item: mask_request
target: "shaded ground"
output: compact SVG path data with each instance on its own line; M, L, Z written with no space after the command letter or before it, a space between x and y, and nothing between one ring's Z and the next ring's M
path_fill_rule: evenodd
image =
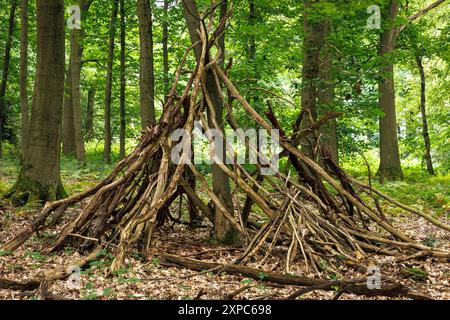
M210 272L200 274L191 270L168 267L161 265L160 257L164 252L206 261L228 263L238 257L243 249L217 246L210 243L209 228L190 229L183 225L165 226L155 234L154 244L146 261L141 260L137 253L131 253L125 261L126 268L111 277L106 277L106 269L111 258L111 253L106 251L82 271L81 280L82 286L81 290L69 290L66 281L56 281L49 284L49 290L60 298L73 299L193 299L199 296L203 299L223 299L235 291L245 286L249 288L235 297L235 299L270 299L287 297L298 289L291 286L271 286L271 284L242 277ZM79 253L69 248L58 254L44 255L39 251L42 244L52 239L52 233L56 231L43 233L39 239L36 235L28 243L11 255L5 252L0 252L0 277L22 281L32 278L41 272L53 269L58 270L81 257ZM430 257L425 260L412 260L396 265L389 264L390 259L383 256L372 256L370 261L381 266L381 272L392 276L397 280L429 295L436 299L450 299L450 264L436 261ZM395 225L416 240L442 248L450 248L450 235L423 221L409 215L399 216L394 217ZM27 223L34 213L13 214L8 210L0 216L0 242L3 242ZM285 252L279 247L280 257L276 254L260 266L253 262L248 265L260 267L264 271L283 272ZM24 292L0 290L0 299L39 299L39 291ZM333 274L326 277L334 280L343 278L352 279L363 277L366 270L342 270L342 275ZM331 299L336 293L317 291L303 295L301 299ZM292 274L313 276L299 267L300 263L294 264ZM367 298L345 294L339 299L364 299ZM387 299L382 297L370 299ZM74 214L76 209L70 213Z
M272 285L240 276L233 276L222 273L200 273L189 270L162 266L160 257L164 252L206 261L230 263L242 253L243 249L216 246L210 242L210 227L191 230L185 225L165 226L156 232L151 252L144 262L137 253L131 253L126 260L126 268L110 278L106 278L106 269L111 259L111 253L106 251L82 271L81 281L82 286L81 290L71 290L67 288L66 281L56 281L49 284L49 290L61 298L72 299L194 299L200 295L202 299L223 299L238 289L244 287L250 287L235 297L237 299L270 299L287 297L299 288ZM417 170L405 171L406 181L385 184L381 186L374 182L376 187L407 204L424 209L450 225L450 176L426 177ZM36 235L16 252L12 254L0 251L0 278L19 280L30 279L43 271L58 270L81 257L79 253L69 248L59 254L45 255L40 252L42 244L52 239L57 230L52 230L43 233L39 239ZM381 256L373 256L369 258L373 264L382 265L381 271L385 274L393 275L396 280L422 291L437 299L450 299L450 264L437 261L431 258L424 260L412 260L396 265L391 264L392 259ZM382 208L391 215L394 225L412 238L427 245L450 249L450 234L438 229L422 219L387 207ZM66 189L71 194L81 191L94 184L107 174L111 168L104 165L95 153L88 154L88 166L80 166L73 160L63 158L62 174ZM37 213L33 205L14 210L4 203L0 208L0 245L28 223ZM13 154L8 156L0 162L0 194L12 186L18 173L17 160ZM249 266L259 266L263 271L284 272L285 247L277 247L274 255L261 266L253 262ZM0 290L0 299L39 299L39 291L26 292ZM322 276L334 280L343 278L352 279L364 277L366 270L341 270L341 275L335 274ZM301 299L331 299L336 293L317 291L303 295ZM300 267L302 263L294 263L292 274L313 276ZM363 169L351 173L359 179L366 180ZM78 208L71 208L65 219L66 221L75 215ZM339 299L362 299L367 298L345 294ZM375 299L386 299L381 296Z

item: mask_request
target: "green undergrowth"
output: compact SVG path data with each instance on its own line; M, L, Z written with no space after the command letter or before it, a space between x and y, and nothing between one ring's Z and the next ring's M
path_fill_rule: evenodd
M438 174L434 176L429 175L426 171L419 167L403 167L403 173L404 177L402 181L388 181L380 184L375 174L377 167L371 164L372 179L371 180L373 187L405 204L428 212L435 215L445 215L450 218L450 174ZM350 175L360 181L368 184L368 171L367 166L353 162L349 163L344 163L343 166ZM393 214L403 212L401 209L391 208L388 212Z
M372 175L372 183L374 187L405 204L419 208L436 215L443 215L450 216L450 174L439 174L435 176L429 176L421 167L413 166L403 168L404 176L403 181L386 182L381 185L374 175L376 171L376 161L369 157ZM107 176L113 168L115 164L104 164L101 143L91 142L86 145L86 161L83 165L73 158L63 156L61 160L61 176L66 191L70 196L94 185ZM19 154L13 147L6 145L4 155L0 162L0 196L8 191L13 185L17 177L20 167ZM341 165L351 176L363 182L368 183L368 170L361 158L344 159ZM387 212L394 214L402 212L399 208L389 207ZM113 149L112 162L118 161L117 150ZM200 170L206 173L210 171L207 166L199 166ZM254 205L253 210L258 214L258 208ZM207 182L211 182L210 175L207 175ZM280 169L284 171L282 163Z

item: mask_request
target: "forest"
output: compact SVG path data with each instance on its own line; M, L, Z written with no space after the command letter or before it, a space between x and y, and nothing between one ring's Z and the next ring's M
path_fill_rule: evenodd
M0 300L260 300L450 300L450 0L0 0ZM269 314L270 305L254 311Z

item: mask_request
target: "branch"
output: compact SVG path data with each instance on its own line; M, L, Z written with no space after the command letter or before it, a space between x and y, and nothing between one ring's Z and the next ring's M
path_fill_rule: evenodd
M82 65L86 64L87 63L95 63L99 66L104 69L106 69L106 67L100 63L100 60L96 59L88 59L83 61L82 60Z
M39 288L43 282L48 281L62 280L71 275L67 271L69 267L75 266L79 268L83 267L93 260L98 257L98 256L101 251L101 247L99 247L87 256L79 260L67 265L65 269L61 270L51 271L46 272L24 282L19 282L17 281L0 278L0 289L3 289L19 291L25 291L34 290Z
M231 275L240 275L258 280L284 285L308 287L308 291L320 290L329 291L334 291L337 287L344 293L369 296L406 297L413 299L424 299L428 300L433 298L423 293L414 291L400 283L383 283L381 289L372 290L368 289L366 285L361 283L363 279L343 281L333 281L316 279L303 276L287 275L263 270L246 266L229 264L214 263L191 259L166 253L162 255L162 265L184 267L193 270L198 271L214 269L218 269ZM297 295L301 294L304 289L297 291ZM295 297L294 293L291 298Z
M437 7L446 1L447 0L439 0L435 2L427 7L416 13L407 18L408 23L409 22L412 22L426 14L433 9ZM402 24L398 29L398 33L400 33L406 26L406 24Z

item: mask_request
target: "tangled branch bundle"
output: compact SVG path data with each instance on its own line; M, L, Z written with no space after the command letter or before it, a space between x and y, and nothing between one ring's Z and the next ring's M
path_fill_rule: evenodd
M414 241L400 231L395 229L377 205L372 205L363 200L362 194L366 194L377 202L381 198L407 211L419 215L449 232L450 227L413 208L403 205L379 192L352 179L328 156L327 150L319 143L315 149L317 156L309 157L298 148L298 140L305 135L313 135L325 120L316 122L311 128L299 132L293 137L287 137L270 107L265 118L256 111L238 90L218 63L219 51L216 58L210 58L210 50L214 45L220 32L215 31L209 39L207 29L203 24L199 33L201 41L187 49L179 67L160 121L144 133L139 144L132 153L120 162L109 176L91 189L66 199L47 204L32 224L28 226L3 246L2 250L15 250L35 233L58 222L68 207L89 198L89 202L78 215L63 227L55 242L46 248L46 252L54 252L69 244L82 250L94 250L99 245L116 243L115 258L111 266L111 271L119 270L128 252L139 245L144 252L150 245L153 231L174 201L182 194L186 194L191 206L202 213L202 218L214 220L212 207L220 212L247 242L247 248L235 264L244 264L258 254L263 254L258 261L262 263L270 254L280 238L289 239L286 261L286 272L290 271L293 262L298 258L310 269L318 273L322 272L326 260L328 268L337 268L337 264L359 265L373 253L396 256L411 253L436 256L449 259L450 252L425 246ZM281 154L287 156L298 176L286 175L280 172L261 178L237 163L232 165L216 164L234 183L235 188L248 199L244 209L239 207L233 212L228 211L226 204L213 191L202 173L191 163L186 155L182 155L182 163L177 165L169 160L175 143L171 139L171 133L182 127L192 133L195 121L200 120L207 129L206 110L214 114L214 105L206 82L208 77L212 77L222 100L228 111L227 120L232 129L240 126L233 115L229 97L236 101L258 125L269 132L277 128L281 134L280 145L284 150ZM178 91L180 76L188 56L196 46L201 46L201 55L183 91ZM251 235L241 217L244 211L247 215L252 206L257 206L267 222ZM194 187L188 180L193 176L201 185ZM248 142L250 149L259 152L258 147ZM210 199L210 204L204 203L205 193ZM215 129L220 128L220 124L213 122Z

